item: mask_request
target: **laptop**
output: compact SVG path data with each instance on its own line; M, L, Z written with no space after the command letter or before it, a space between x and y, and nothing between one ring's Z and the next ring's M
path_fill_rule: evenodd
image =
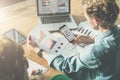
M77 29L77 25L74 20L70 13L70 0L37 0L37 14L38 14L41 26L43 28L49 31L55 31L59 30L59 27L63 26L61 25L66 25L70 28L68 29Z

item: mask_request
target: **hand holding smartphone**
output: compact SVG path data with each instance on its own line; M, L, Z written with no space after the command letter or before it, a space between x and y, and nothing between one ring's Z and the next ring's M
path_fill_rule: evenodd
M67 25L64 25L59 28L60 32L62 32L62 33L67 39L71 44L75 39L75 36L70 30Z

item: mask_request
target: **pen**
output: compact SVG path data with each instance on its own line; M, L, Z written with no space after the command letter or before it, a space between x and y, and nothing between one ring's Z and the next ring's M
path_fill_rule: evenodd
M38 75L41 73L40 69L37 71L33 71L31 75L35 75L33 76Z

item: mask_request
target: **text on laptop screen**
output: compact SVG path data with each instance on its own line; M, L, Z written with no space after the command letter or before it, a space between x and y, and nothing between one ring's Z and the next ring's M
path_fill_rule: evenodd
M70 0L37 0L37 5L38 15L45 14L54 14L65 13L69 13L70 9Z

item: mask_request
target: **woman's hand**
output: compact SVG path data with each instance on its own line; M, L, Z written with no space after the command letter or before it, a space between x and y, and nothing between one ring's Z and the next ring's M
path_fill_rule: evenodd
M50 80L39 70L41 69L34 69L31 74L29 78L31 79L29 80Z
M28 49L32 49L34 52L38 53L40 49L39 50L38 44L30 37L32 36L28 36L27 41L27 46L30 48Z
M74 44L78 44L83 43L87 44L94 43L94 38L93 38L89 36L81 35L76 35L76 37L73 43Z

